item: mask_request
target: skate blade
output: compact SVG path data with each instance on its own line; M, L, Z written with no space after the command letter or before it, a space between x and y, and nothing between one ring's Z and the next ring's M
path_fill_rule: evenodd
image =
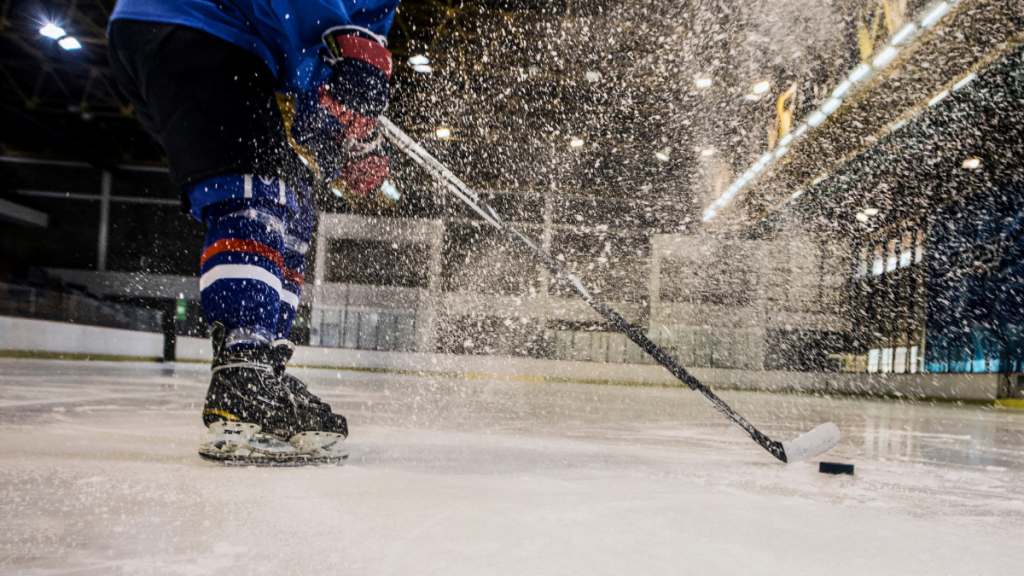
M204 459L227 465L248 466L299 466L332 464L339 465L344 464L349 455L344 436L332 433L311 431L299 433L287 441L262 432L260 426L255 424L235 422L217 422L210 426L206 437L199 447L199 455Z

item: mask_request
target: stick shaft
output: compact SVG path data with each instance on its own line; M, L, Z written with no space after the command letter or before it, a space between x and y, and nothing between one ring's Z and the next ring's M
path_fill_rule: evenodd
M555 276L568 283L576 293L596 311L688 387L699 392L719 411L744 429L752 439L781 461L787 460L781 443L772 440L758 430L648 338L643 332L627 321L602 299L586 289L578 278L565 269L547 253L536 245L532 241L506 222L485 202L448 169L389 120L382 117L380 121L391 137L390 142L405 153L415 162L440 181L454 194L493 226L524 248Z

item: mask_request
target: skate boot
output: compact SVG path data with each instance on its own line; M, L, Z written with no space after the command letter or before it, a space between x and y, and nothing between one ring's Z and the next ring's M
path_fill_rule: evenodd
M294 352L294 346L289 340L281 339L274 342L271 351L271 355L275 373L290 393L299 407L317 414L332 425L332 429L337 430L347 438L347 422L343 415L333 413L330 405L324 402L318 397L310 392L306 384L297 378L285 372L287 364Z
M200 457L229 464L254 465L295 465L343 462L349 456L344 441L347 432L344 419L327 411L309 409L309 402L299 403L274 371L273 351L270 347L253 350L225 351L226 329L217 322L212 328L214 354L213 373L203 413L203 419L208 428L207 436L199 450Z

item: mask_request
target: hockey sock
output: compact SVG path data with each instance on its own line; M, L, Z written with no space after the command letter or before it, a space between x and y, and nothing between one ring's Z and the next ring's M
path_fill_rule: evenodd
M303 284L305 267L305 259L314 226L314 211L308 190L297 193L299 209L290 220L285 230L283 242L283 256L284 262L282 288L276 335L277 339L288 339L298 306Z
M264 347L271 343L276 333L281 300L284 260L283 255L285 223L292 213L287 207L264 200L232 199L207 206L204 216L208 229L201 265L201 301L207 323L222 322L227 329L226 350Z

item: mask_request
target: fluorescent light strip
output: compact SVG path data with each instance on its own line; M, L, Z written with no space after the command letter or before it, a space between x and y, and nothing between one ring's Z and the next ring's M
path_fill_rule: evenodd
M953 87L954 91L958 90L962 88L971 82L976 78L976 74L970 73L962 79L956 83Z
M871 66L865 63L860 63L851 73L849 77L851 82L858 82L866 76L872 70Z
M852 80L845 80L834 90L832 94L833 98L841 98L852 86Z
M822 113L829 115L836 111L840 106L842 102L839 98L832 98L823 105L821 109Z
M948 11L951 5L947 2L941 2L937 7L922 20L921 25L924 29L939 21Z
M949 96L950 92L948 90L944 90L929 101L928 104L929 107L933 106L937 104Z
M912 23L908 23L894 34L889 42L893 45L899 45L906 39L916 30L916 26Z
M898 48L889 45L871 64L876 68L882 68L892 61L898 53Z

